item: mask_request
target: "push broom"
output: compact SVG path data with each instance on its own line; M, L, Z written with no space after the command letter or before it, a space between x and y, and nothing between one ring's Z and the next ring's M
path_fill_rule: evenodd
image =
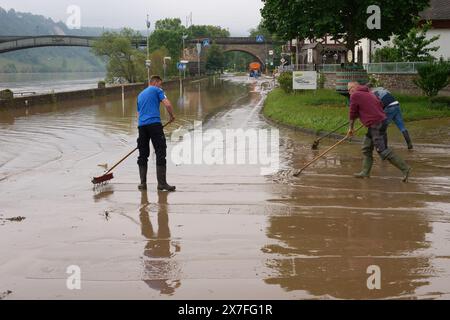
M351 137L348 133L344 138L332 146L315 158L308 163L294 174L292 175L295 177L299 177L304 171L305 170L315 163L321 159L330 152L351 138ZM360 126L356 131L353 131L356 133L361 130L364 126Z
M113 171L121 164L139 149L135 148L128 154L123 158L109 170L103 175L99 177L95 177L91 180L95 187L96 186L107 183L109 181L113 180L114 178ZM169 124L173 121L169 122L165 125L162 127L164 128L169 125Z
M342 125L338 128L331 132L323 136L316 140L312 146L312 150L318 150L319 148L320 142L325 139L329 137L337 132L343 128L349 125L349 122L346 122L346 123Z

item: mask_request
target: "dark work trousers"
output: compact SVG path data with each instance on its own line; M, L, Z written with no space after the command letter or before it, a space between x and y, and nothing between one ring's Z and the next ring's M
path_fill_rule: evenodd
M167 149L166 138L164 133L162 123L158 123L139 127L139 131L138 146L139 151L138 166L148 166L148 159L150 155L150 141L151 141L156 153L157 162L157 166L166 166L166 161Z
M374 125L369 128L364 142L363 153L368 156L372 154L374 148L384 161L388 157L391 151L388 147L388 137L387 135L388 121L384 121L384 122Z

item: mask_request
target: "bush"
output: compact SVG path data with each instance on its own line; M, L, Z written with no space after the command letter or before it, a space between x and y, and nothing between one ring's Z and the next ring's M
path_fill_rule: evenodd
M419 67L418 72L419 78L413 81L428 97L433 97L437 96L439 92L444 88L449 85L450 64L447 62L442 61L435 63L428 63Z
M1 90L0 93L0 99L8 100L12 100L14 97L14 95L12 91L8 89L4 90Z
M278 81L282 90L286 93L292 93L293 91L293 73L291 72L284 72L279 76Z
M438 104L447 105L445 106L450 107L450 96L437 96L432 98L431 99L431 103L434 104Z
M98 89L102 89L106 88L106 82L104 81L99 81L98 84Z
M324 73L322 72L321 71L318 81L318 85L319 89L324 89L326 81L326 77Z
M377 79L374 75L369 75L369 85L374 88L382 87L384 86L381 80Z

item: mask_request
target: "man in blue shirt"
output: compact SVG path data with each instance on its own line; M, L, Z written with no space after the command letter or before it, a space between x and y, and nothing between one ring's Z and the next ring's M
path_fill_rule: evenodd
M175 120L173 112L173 107L162 89L162 79L158 76L153 76L150 81L150 86L140 93L138 97L137 108L139 119L139 134L138 143L139 153L138 163L141 183L138 188L141 190L147 190L147 182L148 160L150 153L150 140L156 152L157 164L157 171L158 191L176 191L176 187L169 185L166 180L167 166L166 155L167 157L167 146L160 113L160 104L163 103L169 114L171 123Z

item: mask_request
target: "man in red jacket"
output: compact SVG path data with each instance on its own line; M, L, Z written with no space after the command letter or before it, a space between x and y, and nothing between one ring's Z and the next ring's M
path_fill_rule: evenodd
M363 164L363 169L361 173L355 174L356 178L369 178L373 164L373 151L375 148L382 160L387 160L393 165L402 171L403 175L403 182L407 183L411 172L411 167L407 165L403 159L394 153L394 151L388 147L387 131L388 123L387 118L380 100L370 91L368 87L359 85L356 81L348 84L350 96L350 124L349 135L354 136L354 127L355 121L359 118L363 125L368 128L368 132L364 139L363 152L364 157Z

